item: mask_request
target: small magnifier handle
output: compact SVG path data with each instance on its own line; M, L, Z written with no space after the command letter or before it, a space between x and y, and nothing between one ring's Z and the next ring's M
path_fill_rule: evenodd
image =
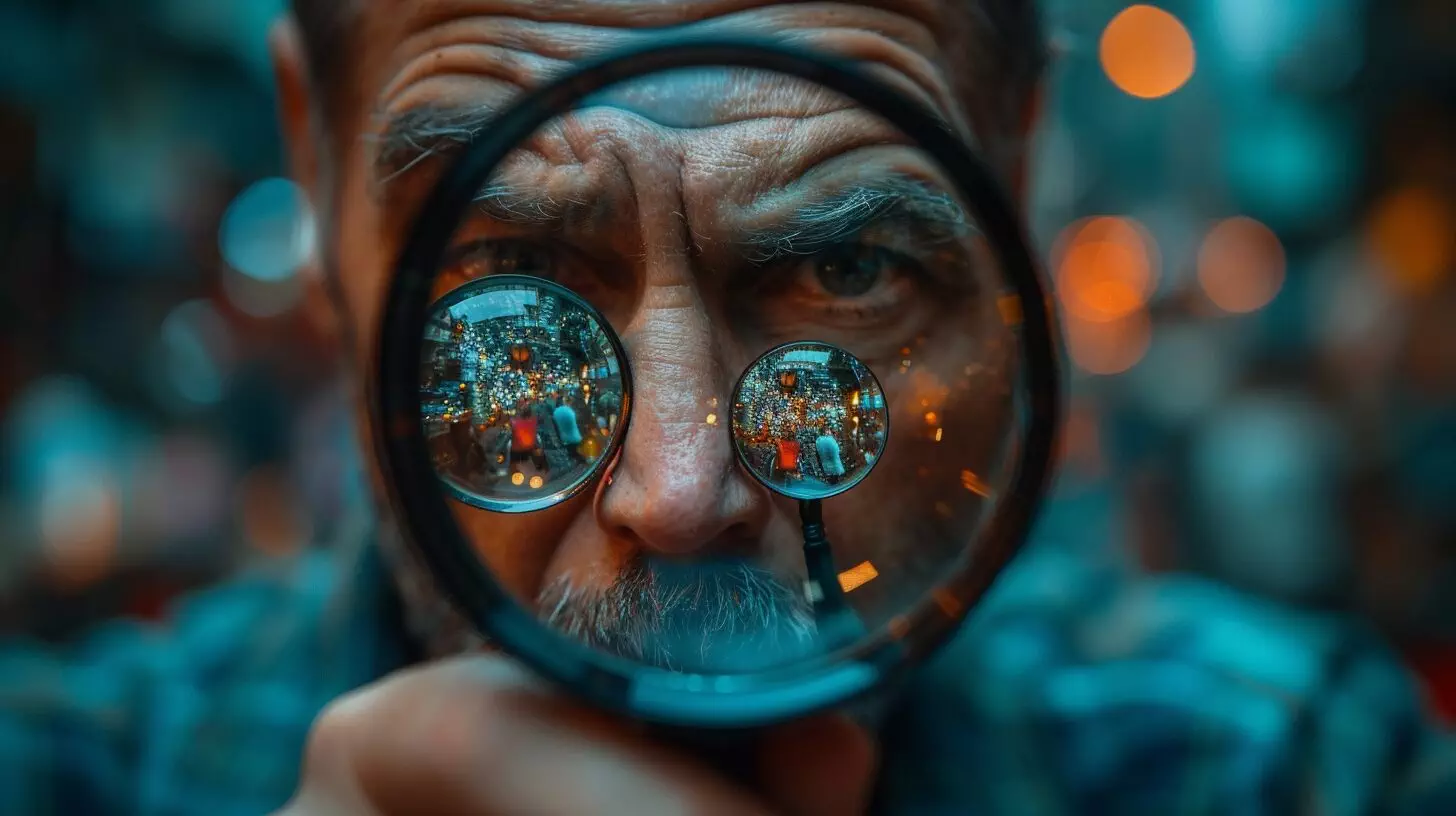
M821 500L814 499L799 501L804 539L804 553L808 577L808 593L813 606L819 636L827 649L832 649L853 641L865 634L865 629L858 616L846 601L823 522Z

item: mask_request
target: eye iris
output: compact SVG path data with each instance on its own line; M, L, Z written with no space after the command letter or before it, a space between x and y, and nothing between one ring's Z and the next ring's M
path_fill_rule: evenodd
M499 247L496 251L495 265L497 273L506 274L526 274L541 275L548 271L549 263L544 252L537 248L512 244Z
M870 291L880 278L882 265L875 252L857 248L843 250L822 258L817 263L816 276L826 291L836 296L845 297L861 296Z

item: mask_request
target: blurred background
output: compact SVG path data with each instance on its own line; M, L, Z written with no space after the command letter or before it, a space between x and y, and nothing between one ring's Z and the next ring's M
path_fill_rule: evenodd
M1169 0L1155 7L1108 0L1048 0L1055 59L1036 154L1031 219L1063 310L1074 384L1060 495L1098 497L1126 521L1113 553L1151 571L1192 571L1292 604L1368 617L1391 638L1449 717L1456 713L1456 149L1456 4L1439 0ZM264 37L283 0L0 1L0 569L0 628L61 640L105 616L158 616L172 597L250 564L327 542L364 507L343 394L323 346L303 316L298 195L282 176Z

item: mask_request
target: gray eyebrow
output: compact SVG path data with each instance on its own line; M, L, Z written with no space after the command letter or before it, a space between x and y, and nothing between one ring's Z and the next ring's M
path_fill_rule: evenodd
M747 260L756 264L766 264L785 257L812 255L846 242L874 226L888 222L905 222L930 241L958 240L976 233L974 225L951 195L926 183L904 176L891 176L841 189L830 196L801 207L786 222L756 229L741 239L751 250Z
M811 255L844 243L872 226L891 221L909 223L930 240L959 240L977 231L955 199L941 189L905 175L892 175L843 187L831 195L800 207L785 222L751 230L738 239L750 263L766 264L785 257ZM450 152L474 139L500 111L497 106L483 103L466 106L418 106L392 117L376 138L379 145L375 164L377 183L382 186L434 156ZM606 214L600 206L584 200L557 198L540 191L530 191L508 185L492 184L482 189L476 199L485 215L505 223L524 226L553 227L586 222Z
M573 198L558 198L539 191L528 191L516 186L501 184L490 184L479 191L475 199L483 213L500 222L523 226L556 227L585 223L603 214L602 209L585 200Z
M446 153L471 141L493 120L500 110L497 106L482 103L465 106L424 105L409 109L388 119L378 135L370 138L376 144L375 181L381 186L406 173L431 157Z
M413 108L391 118L376 137L375 184L385 189L390 182L407 174L430 158L446 154L472 141L497 116L498 108L487 103L465 107L429 105ZM585 217L589 203L575 199L558 199L539 191L533 192L506 185L492 184L480 190L476 199L485 214L500 221L520 225L556 226Z

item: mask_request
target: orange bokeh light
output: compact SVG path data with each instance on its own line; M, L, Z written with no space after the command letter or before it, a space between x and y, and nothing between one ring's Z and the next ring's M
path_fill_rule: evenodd
M838 579L843 592L851 592L878 577L879 573L871 562L867 561L838 574Z
M1151 237L1136 221L1103 215L1075 223L1064 231L1056 249L1057 287L1063 304L1069 313L1079 319L1092 322L1107 322L1121 319L1143 308L1157 286L1158 253Z
M1208 299L1225 312L1236 313L1253 312L1269 304L1282 288L1285 277L1286 261L1284 249L1277 235L1262 223L1247 217L1233 217L1220 222L1213 227L1205 238L1198 256L1198 280Z
M1086 321L1069 314L1064 321L1068 351L1074 363L1084 371L1097 375L1114 375L1123 373L1135 367L1145 356L1151 344L1152 322L1146 310L1139 310L1119 319L1109 322Z
M1100 43L1100 59L1105 72L1119 89L1135 97L1149 99L1167 96L1182 87L1194 73L1196 61L1194 44L1186 27L1172 14L1154 6L1140 4L1129 6L1112 19L1104 31Z
M1371 247L1399 291L1416 295L1430 293L1456 262L1456 214L1451 203L1434 191L1414 187L1394 191L1381 200L1372 214L1368 229L1368 239Z

